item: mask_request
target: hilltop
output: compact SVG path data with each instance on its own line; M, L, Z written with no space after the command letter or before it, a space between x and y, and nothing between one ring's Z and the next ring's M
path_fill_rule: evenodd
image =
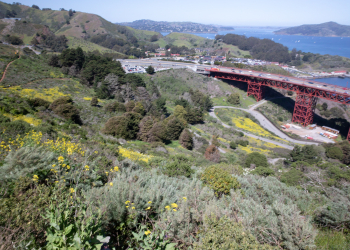
M335 22L325 22L327 23L308 25L302 25L300 26L287 28L275 31L274 33L280 35L297 35L314 36L335 37L349 37L350 35L350 26L346 25L342 25Z
M190 22L176 22L156 21L143 19L141 20L137 20L132 22L128 22L118 23L118 24L132 27L136 29L153 31L169 33L173 32L196 33L216 33L221 30L234 30L234 27L227 27L216 25L207 25L198 23Z

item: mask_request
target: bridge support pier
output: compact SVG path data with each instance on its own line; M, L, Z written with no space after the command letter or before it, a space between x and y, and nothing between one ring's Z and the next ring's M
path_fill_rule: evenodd
M253 95L255 98L257 102L258 102L263 99L264 90L264 86L262 86L260 82L258 83L249 81L248 80L247 85L248 83L247 96Z
M317 99L318 98L313 97L310 95L299 93L297 93L297 97L295 103L295 104L292 121L300 124L305 127L306 126L307 126L313 122L314 110L316 105Z

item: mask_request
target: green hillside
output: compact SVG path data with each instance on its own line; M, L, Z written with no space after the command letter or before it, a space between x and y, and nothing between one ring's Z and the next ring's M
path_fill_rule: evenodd
M349 37L350 35L350 26L348 25L342 25L335 22L327 22L327 23L308 25L303 25L295 27L288 28L275 31L275 34L284 35L299 35L312 36L316 36L335 37L333 36L342 37Z

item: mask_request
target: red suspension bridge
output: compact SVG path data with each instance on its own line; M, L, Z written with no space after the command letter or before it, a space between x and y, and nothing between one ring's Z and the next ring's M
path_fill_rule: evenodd
M309 126L313 121L314 111L318 97L324 99L343 104L350 105L350 89L344 88L334 85L314 81L310 81L298 78L267 73L233 68L221 67L217 68L206 69L212 77L222 79L246 82L248 86L247 91L248 96L253 95L257 101L263 100L264 90L267 87L271 87L296 92L297 96L295 102L294 110L293 114L292 121L300 124L303 126ZM350 129L347 138L350 142Z

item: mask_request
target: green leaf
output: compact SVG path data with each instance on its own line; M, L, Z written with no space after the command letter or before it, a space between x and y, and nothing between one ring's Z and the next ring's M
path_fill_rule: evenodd
M166 250L175 250L176 243L170 243L169 245L168 243L165 249Z
M73 224L70 225L64 229L64 235L68 235L72 230L73 226Z

